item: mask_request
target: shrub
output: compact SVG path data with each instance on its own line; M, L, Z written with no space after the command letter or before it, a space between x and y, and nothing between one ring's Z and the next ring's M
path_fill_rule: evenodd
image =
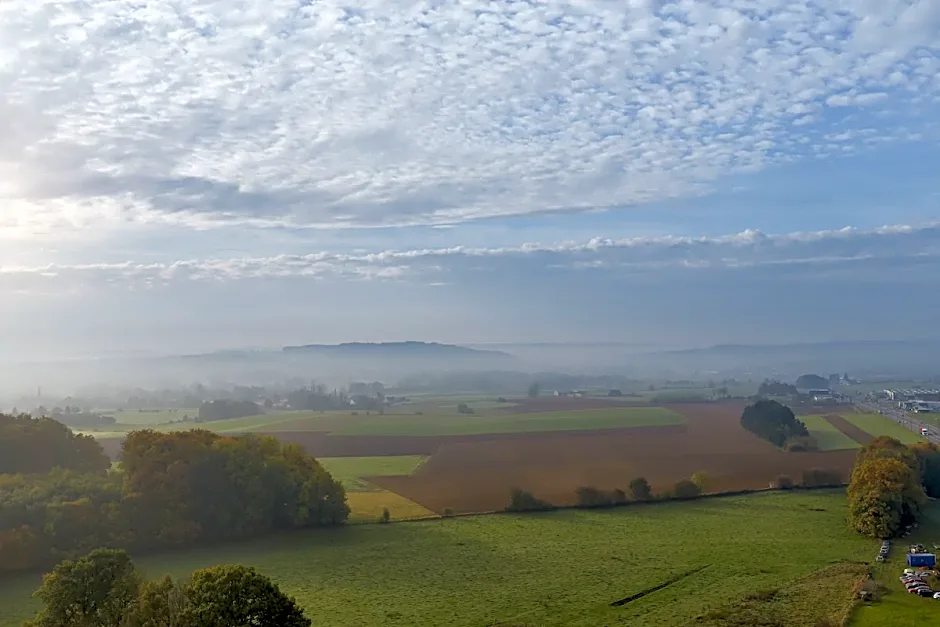
M794 484L793 480L790 476L786 475L779 475L776 479L774 483L774 488L782 490L789 490L793 488Z
M442 517L445 518L451 518L455 517L455 514L453 510L449 508L445 508L442 513Z
M465 403L460 403L457 407L457 412L463 414L473 414L474 410Z
M835 470L817 467L805 470L802 475L802 485L805 487L831 487L838 486L843 484L843 479L839 472Z
M633 499L637 501L649 501L652 497L652 490L647 480L643 477L638 477L630 481L628 488L629 492Z
M381 523L386 524L390 522L390 512L387 507L383 507L383 509L379 521Z
M510 502L505 511L515 512L534 511L541 511L555 509L552 504L537 498L530 492L517 488L510 489Z
M591 486L584 486L576 489L577 503L578 507L586 508L607 507L624 503L628 500L626 494L623 490L617 489L608 492Z
M701 488L692 481L690 480L680 480L675 484L673 492L673 497L677 499L690 499L695 498L701 495Z
M818 450L818 442L813 436L794 436L789 438L788 438L783 447L786 450L790 452L801 452L814 451Z

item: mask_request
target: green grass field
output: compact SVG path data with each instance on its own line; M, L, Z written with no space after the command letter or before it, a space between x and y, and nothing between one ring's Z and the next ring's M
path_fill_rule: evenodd
M856 413L846 412L839 413L849 422L870 434L876 436L886 435L896 439L905 444L913 444L924 441L918 434L877 413Z
M760 611L800 606L799 623L781 620L773 625L805 627L845 606L852 577L825 577L829 587L805 584L811 573L845 562L873 559L878 542L853 535L845 525L845 496L838 491L776 492L600 510L568 510L541 514L477 516L383 525L353 525L338 529L302 532L216 548L207 548L141 558L138 565L152 578L167 572L180 577L195 569L221 563L252 564L305 606L314 624L340 627L370 625L431 625L475 626L497 624L559 626L633 625L647 627L676 627L696 624L696 618L707 613L713 626L715 617L746 611L769 590L781 589ZM5 580L0 587L0 627L12 627L33 614L38 604L28 595L39 583L39 575ZM702 570L619 608L609 603L661 584L694 569Z
M343 457L321 458L317 459L331 475L342 483L347 492L367 492L380 491L381 489L362 478L372 476L395 475L410 475L426 460L427 456L406 456Z
M844 434L826 420L823 416L817 415L804 415L798 417L806 426L809 431L811 436L815 438L821 451L836 450L859 448L860 446L857 442Z
M439 416L435 415L413 415L359 416L357 420L340 423L331 433L342 435L416 435L437 436L456 435L596 429L684 424L685 420L681 415L666 409L654 407L628 407L622 408L564 411L524 414Z

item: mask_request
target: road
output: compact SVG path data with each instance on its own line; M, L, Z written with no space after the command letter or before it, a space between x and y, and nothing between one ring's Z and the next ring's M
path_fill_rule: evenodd
M926 427L930 430L927 439L935 443L940 444L940 428L934 425L925 423L912 414L898 408L896 403L888 402L854 401L855 406L864 411L869 412L879 413L918 434L921 434L921 428Z

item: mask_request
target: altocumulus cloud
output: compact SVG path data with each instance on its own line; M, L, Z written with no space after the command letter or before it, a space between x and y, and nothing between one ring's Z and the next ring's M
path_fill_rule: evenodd
M327 227L434 224L513 214L616 207L703 193L717 177L808 157L856 151L878 142L918 138L937 131L940 3L933 0L650 0L557 2L370 0L181 0L170 2L59 0L3 0L0 11L0 233L20 239L166 223L198 228L220 225ZM185 274L242 274L298 264L316 274L318 264L373 267L372 259L246 260L234 268L164 269ZM689 242L664 245L697 250L730 244ZM597 245L638 256L638 246ZM430 250L424 258L447 256Z
M511 248L455 248L415 250L394 250L356 254L324 252L305 255L183 260L171 263L124 263L32 266L0 266L0 287L43 290L62 281L73 290L86 286L152 287L182 281L210 281L233 282L256 279L303 278L413 281L433 285L455 278L459 281L470 271L505 274L532 268L550 277L552 270L611 271L626 274L654 269L673 269L690 272L705 269L727 269L769 266L823 266L862 262L886 266L940 259L940 223L916 227L900 225L868 230L846 229L773 235L751 230L720 237L656 237L613 240L598 238L583 242L565 242L549 245L533 243Z

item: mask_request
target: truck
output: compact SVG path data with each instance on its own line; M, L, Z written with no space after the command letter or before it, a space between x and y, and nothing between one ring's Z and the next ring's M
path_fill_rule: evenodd
M920 430L921 435L925 437L929 435L929 429L926 427L922 427Z

